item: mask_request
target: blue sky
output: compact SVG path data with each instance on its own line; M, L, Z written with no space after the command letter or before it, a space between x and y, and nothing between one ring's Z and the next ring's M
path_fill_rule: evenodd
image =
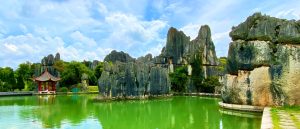
M22 0L8 0L6 1L1 1L0 10L0 67L9 66L15 68L21 63L26 61L35 62L39 62L42 57L59 52L63 60L68 61L75 60L79 61L86 60L101 60L113 49L126 52L135 57L146 55L148 53L155 55L159 54L166 41L167 31L171 26L183 31L194 40L201 25L207 24L211 27L212 37L216 47L216 52L218 56L227 56L228 45L231 41L228 34L233 26L238 25L255 12L259 12L276 17L283 18L300 20L300 0L266 0L263 2L259 0L111 0L107 1L101 0L32 0L28 1Z

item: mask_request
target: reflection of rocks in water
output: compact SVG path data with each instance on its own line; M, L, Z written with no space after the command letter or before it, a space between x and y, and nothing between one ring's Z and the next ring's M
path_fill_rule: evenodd
M196 97L191 97L189 96L185 97L177 96L165 99L137 100L121 101L99 102L92 101L95 95L56 95L53 99L55 100L53 104L48 104L52 96L42 96L18 97L16 100L19 106L14 105L14 103L9 103L5 102L5 105L9 105L14 107L14 109L21 109L17 111L19 115L17 119L22 119L19 121L31 122L29 126L34 125L34 128L79 128L83 127L92 128L115 129L124 128L186 128L191 129L206 128L252 128L254 129L260 127L260 119L255 119L251 118L220 114L218 105L219 99ZM9 119L15 115L6 115ZM45 103L40 105L37 100ZM238 123L234 123L234 127L232 125L234 121L239 121ZM14 122L14 124L18 124L18 121ZM0 116L3 116L2 111Z

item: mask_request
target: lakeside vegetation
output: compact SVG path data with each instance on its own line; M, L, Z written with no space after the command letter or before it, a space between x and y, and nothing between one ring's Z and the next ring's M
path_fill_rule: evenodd
M81 89L81 84L82 76L87 73L88 79L88 84L91 85L97 85L97 78L99 78L100 77L103 70L103 64L102 62L98 63L98 64L94 70L87 65L91 62L87 62L89 61L79 62L75 61L69 62L65 62L61 60L56 62L55 63L53 67L62 74L59 75L61 79L60 84L61 89L58 90L61 91L69 91L71 87L72 88L76 87ZM35 90L36 86L36 84L31 80L34 78L34 74L36 69L36 66L41 64L33 64L29 62L24 63L20 64L16 70L14 70L10 67L0 68L0 92L19 91L31 91Z
M188 70L187 66L181 66L176 68L174 72L175 73L170 73L170 76L172 87L171 87L173 91L178 92L187 92L188 88L187 83L188 83L188 79L192 79L191 80L196 87L197 88L197 92L212 93L216 93L216 89L221 86L221 83L219 81L219 77L217 76L210 76L206 78L204 77L201 59L200 58L196 58L195 57L194 62L191 67L192 67L192 74L190 77L188 74ZM218 59L220 63L217 69L219 74L219 75L223 75L225 71L227 57L222 57Z

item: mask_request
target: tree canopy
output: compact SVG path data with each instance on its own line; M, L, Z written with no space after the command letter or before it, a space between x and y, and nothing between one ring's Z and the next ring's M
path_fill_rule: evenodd
M172 86L171 89L176 92L185 92L187 89L186 85L187 81L187 73L188 75L187 68L185 66L181 66L183 67L180 67L176 69L175 69L174 73L171 73L170 76Z
M66 64L61 76L62 82L61 81L62 86L69 86L80 83L81 81L81 77L83 73L85 73L89 75L91 74L91 71L82 63L74 61L70 62Z

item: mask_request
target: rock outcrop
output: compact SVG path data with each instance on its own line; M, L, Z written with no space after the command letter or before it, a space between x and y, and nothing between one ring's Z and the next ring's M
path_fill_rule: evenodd
M133 59L129 54L122 52L124 51L118 52L115 50L114 49L111 53L104 58L104 61L109 62L114 62L118 61L123 62L132 62L134 61L134 57Z
M157 66L152 63L152 55L150 54L144 57L141 57L134 62L122 62L118 60L115 60L115 63L109 62L104 62L104 70L99 80L99 92L106 97L128 98L137 97L143 97L151 95L159 95L168 94L170 90L170 83L167 68Z
M194 61L195 57L200 58L202 62L202 66L204 71L205 77L212 76L217 74L215 66L218 64L214 45L211 38L211 32L209 26L203 25L199 31L198 37L190 42L190 37L186 36L183 32L171 27L168 32L166 46L162 50L159 56L152 58L151 54L135 59L126 53L122 52L113 51L105 57L104 70L98 81L99 88L99 92L106 97L128 97L137 96L141 97L151 95L158 95L169 94L171 86L169 77L169 73L172 73L176 67L185 65L188 66L190 76L192 70L191 65ZM188 92L196 92L196 89L189 76L188 84Z
M218 60L216 55L215 48L214 44L211 38L211 33L210 29L208 25L202 25L198 33L198 35L195 39L190 41L190 37L186 36L182 31L178 31L178 30L174 28L170 28L169 32L168 30L168 35L167 44L165 48L164 47L160 56L156 57L155 62L159 64L168 64L169 70L169 72L173 72L176 67L185 65L188 66L189 75L188 80L187 86L188 88L188 92L197 92L196 89L197 89L193 84L192 80L191 79L191 73L192 69L191 64L193 64L195 59L196 58L200 58L202 64L203 65L198 67L202 67L203 71L204 77L215 76L217 76L217 71L216 67L218 64Z
M216 55L215 48L214 44L211 38L211 33L210 29L208 25L202 25L198 33L198 35L194 40L190 41L190 37L186 36L182 31L179 31L174 28L170 28L168 32L167 44L165 48L164 47L161 54L158 58L155 63L166 63L176 65L189 65L193 63L196 56L197 57L201 59L203 67L205 76L211 76L216 75L216 71L215 66L219 65L218 64L218 60Z
M55 57L51 54L46 57L45 57L41 60L41 64L36 64L35 69L34 77L35 76L39 76L47 69L49 73L57 77L57 76L61 76L59 75L60 73L54 68L54 64L55 62L60 60L60 55L58 52L55 56Z
M222 97L224 102L229 103L255 105L261 106L274 105L300 105L300 97L299 95L300 89L300 22L298 21L280 19L260 14L261 13L255 13L255 14L247 18L247 20L236 27L233 27L230 35L233 41L230 43L228 55L227 70L228 74L225 75L224 86L222 92Z

